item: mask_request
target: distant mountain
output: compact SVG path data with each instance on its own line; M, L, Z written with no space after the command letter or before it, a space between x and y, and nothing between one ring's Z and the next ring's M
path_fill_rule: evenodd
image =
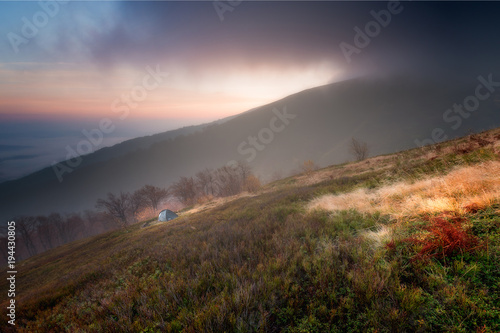
M424 139L462 136L471 130L478 131L500 126L500 113L494 97L479 100L478 108L465 119L469 112L455 113L449 110L455 104L462 104L468 96L474 96L479 81L468 84L411 79L402 77L354 79L305 90L277 101L219 122L167 132L148 137L133 139L82 157L82 163L70 173L62 174L63 181L59 182L53 169L47 168L20 179L0 184L1 217L3 221L19 214L31 215L45 213L78 211L94 207L95 200L109 192L132 191L147 183L167 187L180 176L189 176L206 167L219 167L233 160L247 160L257 174L267 180L275 170L285 174L298 167L303 161L311 159L320 165L328 165L352 159L348 151L349 142L353 136L369 143L372 155L384 154L414 147ZM480 91L487 94L487 87Z
M221 124L235 117L234 115L226 118L205 124L182 127L178 129L152 135L131 139L112 146L113 147L107 147L100 149L94 153L88 155L83 158L79 167L87 166L95 163L102 162L142 149L147 149L152 145L156 143L175 139L175 137L189 135L196 132L210 125Z

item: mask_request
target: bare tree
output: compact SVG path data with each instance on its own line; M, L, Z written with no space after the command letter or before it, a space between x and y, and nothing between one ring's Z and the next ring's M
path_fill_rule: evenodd
M127 225L127 217L130 207L130 194L121 192L116 197L114 194L110 193L107 194L107 199L98 199L96 203L96 209L102 209L110 216L116 220L124 227Z
M67 215L65 219L66 229L68 236L68 241L70 242L75 240L83 236L85 227L85 223L79 213L72 213Z
M252 174L250 174L245 180L243 185L243 189L248 192L253 193L257 192L261 187L261 183L259 179L259 178Z
M101 223L100 215L102 215L97 212L92 210L85 210L83 213L83 219L85 227L85 236L95 235L96 234L100 232L98 230L102 228Z
M38 235L40 242L43 247L45 251L50 249L54 247L53 240L55 236L53 232L53 226L48 222L48 218L45 216L37 216L36 219L37 225L36 234Z
M26 249L29 256L37 255L38 251L34 242L33 233L35 221L33 217L19 217L15 219L16 223L16 230L19 234Z
M48 216L48 222L56 228L59 241L59 245L65 244L66 243L70 241L70 237L69 235L70 233L68 229L68 225L61 215L58 213L53 213Z
M241 182L244 183L244 182L248 177L253 176L253 174L251 168L247 162L245 161L240 161L239 160L234 168L236 172L239 176Z
M196 184L199 191L201 195L210 195L214 196L216 193L217 186L216 177L214 170L207 168L205 170L201 171L196 174Z
M209 169L208 168L196 174L196 180L191 177L182 177L169 188L170 192L181 202L185 204L193 204L197 198L210 195L223 197L235 195L239 193L243 190L252 191L256 191L260 186L260 180L253 174L249 165L246 162L240 161L232 165L226 165L215 170Z
M216 170L216 173L218 188L217 194L222 197L235 195L241 192L243 181L240 174L237 169L229 166L224 166Z
M310 173L316 170L318 170L319 167L316 165L314 161L310 160L306 160L301 167L302 171L302 172L306 173Z
M105 231L112 230L116 228L116 223L112 219L111 223L108 214L101 211L99 212L91 210L86 210L83 214L84 223L86 227L85 232L85 236L89 236L96 235Z
M143 203L147 203L154 211L158 211L158 204L164 199L168 197L169 193L167 189L162 188L151 185L146 185L137 192L133 196L137 195L136 199L137 203L140 203L141 196L144 201Z
M196 184L193 177L182 177L171 186L170 190L175 197L184 204L188 205L193 203L196 197Z
M148 203L147 199L144 194L142 190L142 189L135 191L130 197L129 211L134 220L136 220L136 216L142 208L146 207Z
M253 183L248 185L254 190L258 182L258 187L260 187L260 181L255 182L255 178L248 163L243 161L239 161L232 165L226 165L219 168L214 171L209 169L197 173L197 185L202 195L211 195L224 197L225 196L230 196L238 194L243 190L247 190L246 185L247 180Z
M361 161L367 158L369 153L369 148L367 143L362 141L358 141L357 139L353 138L352 137L349 147L350 153L354 156L357 161Z

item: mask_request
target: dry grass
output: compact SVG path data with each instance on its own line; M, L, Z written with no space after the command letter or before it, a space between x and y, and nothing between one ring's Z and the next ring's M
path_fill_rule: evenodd
M392 237L393 233L393 229L387 226L380 226L375 230L368 230L360 233L360 236L367 240L371 242L374 247L379 247L383 245L389 241Z
M468 136L455 140L435 145L431 147L425 147L421 149L426 152L421 157L425 159L431 159L448 154L462 152L469 150L474 150L486 146L492 147L497 154L500 152L500 130L499 128L476 134L472 134Z
M197 204L191 208L181 213L184 216L189 215L197 213L202 212L219 207L223 205L231 202L238 199L248 197L253 197L257 195L256 193L242 192L236 195L225 197L216 197L206 201L207 202L201 202Z
M387 156L377 156L359 162L355 162L345 165L328 167L317 171L311 174L303 174L295 176L296 181L296 185L305 186L317 184L326 181L339 178L365 174L370 172L386 170L393 167L394 158L391 154Z
M330 211L354 209L369 213L379 212L390 215L395 219L426 213L454 212L460 214L478 210L491 205L500 198L500 162L494 161L457 169L444 176L428 178L414 182L400 182L371 191L366 189L361 189L341 195L325 195L315 199L309 204L309 209L321 209Z

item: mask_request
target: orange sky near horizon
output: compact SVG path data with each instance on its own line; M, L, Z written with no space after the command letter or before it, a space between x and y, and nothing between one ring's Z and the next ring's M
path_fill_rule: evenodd
M188 70L170 65L154 65L143 68L120 66L105 70L96 66L65 63L0 63L0 77L2 77L2 97L0 101L0 114L13 116L32 115L40 117L91 118L109 116L113 114L113 106L122 106L127 105L129 118L154 119L182 118L197 119L218 119L243 112L274 101L305 89L329 83L341 72L328 63L319 63L300 68L236 68L225 71L223 67L206 70ZM157 68L164 73L168 72L168 76L154 78L146 69L154 72Z

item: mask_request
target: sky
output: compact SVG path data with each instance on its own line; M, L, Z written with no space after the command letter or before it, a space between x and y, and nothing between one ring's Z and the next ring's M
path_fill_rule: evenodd
M152 134L188 125L204 123L240 113L305 89L364 75L426 75L445 80L468 80L499 70L499 48L498 19L500 4L492 2L419 2L263 1L60 1L0 1L0 181L16 178L65 158L66 148L84 138L82 131L97 128L103 119L111 119L114 125L95 149L134 137ZM357 39L358 30L366 35Z

